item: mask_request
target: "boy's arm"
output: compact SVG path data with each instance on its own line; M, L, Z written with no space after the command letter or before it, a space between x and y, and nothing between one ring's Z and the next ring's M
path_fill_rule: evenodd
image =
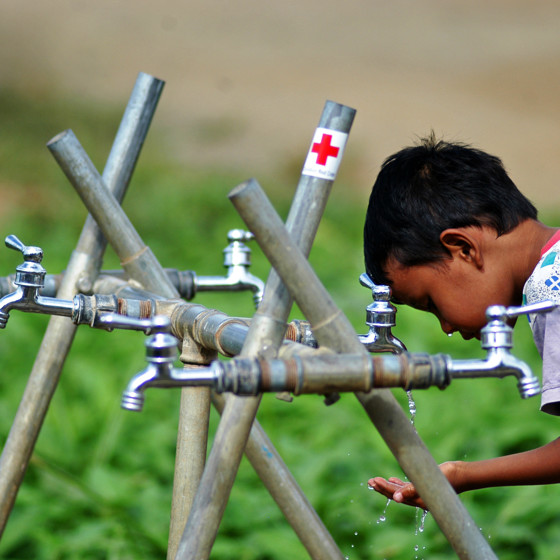
M447 478L457 493L483 488L492 487L522 485L549 484L560 482L560 438L542 447L525 452L486 460L471 462L458 461L443 463L440 468ZM425 504L417 493L413 483L404 482L396 478L385 479L377 477L368 481L368 485L382 494L398 502L425 508Z

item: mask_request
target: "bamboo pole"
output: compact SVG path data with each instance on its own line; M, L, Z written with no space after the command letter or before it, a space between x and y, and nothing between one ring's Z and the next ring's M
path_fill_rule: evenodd
M56 389L61 371L75 334L76 326L66 318L51 317L0 459L0 537L4 530L21 484L52 397ZM103 173L103 180L119 200L123 199L160 96L164 82L140 72L135 84ZM87 291L99 271L106 243L93 218L88 216L75 250L72 254L58 294L60 299L70 299L79 291Z
M319 345L328 347L338 352L365 353L350 322L338 308L291 237L281 220L256 181L252 180L238 186L230 194L230 198L243 219L253 233L261 248L310 322ZM441 529L461 559L496 559L495 555L451 486L389 390L374 390L367 393L355 394L409 478L414 483Z
M144 244L125 213L106 189L72 131L68 131L52 139L50 148L92 215L96 218L102 231L115 250L129 276L142 284L145 289L169 298L175 298L176 294L167 276L151 252ZM180 517L171 521L174 535L177 527L181 527L181 520L188 511L190 497L184 491L184 479L193 475L193 481L188 485L192 488L198 484L197 473L175 472L173 513ZM287 515L292 517L291 522L294 527L300 523L292 518L294 514L306 515L305 520L312 520L313 512L305 509L306 503L299 498L300 491L294 490L292 485L286 489L282 504L294 504L298 506L287 505L283 511ZM273 495L279 495L283 492L278 487L278 482L286 479L286 468L276 456L271 459L267 456L269 467L260 471L270 473L269 480L265 482ZM203 316L222 318L224 314L172 299L171 301L157 303L161 308L177 306L184 311L195 311L196 323L200 326L204 323ZM321 533L321 538L307 544L311 549L318 548L322 551L335 547L334 542L322 524L310 521L317 531ZM190 397L197 399L197 391L183 388L181 418L188 415L191 406L198 406ZM185 453L193 457L199 451L194 443L192 448L188 442L183 443L179 441L177 446ZM176 466L182 468L193 462L179 458ZM340 553L336 549L337 554L329 553L325 558L340 558ZM199 428L208 421L204 418L198 418ZM261 449L261 462L265 460L264 454ZM170 545L175 548L173 535ZM178 436L186 435L182 429ZM315 200L314 205L321 207ZM278 322L273 322L276 328ZM304 538L309 538L307 532ZM278 479L272 480L275 475Z
M199 559L208 558L218 530L260 402L260 396L240 399L232 396L227 399L214 441L188 521L179 546L176 558L180 559L195 558ZM242 356L260 355L264 357L275 356L284 336L287 320L293 300L274 270L270 273L266 286L263 300L253 318L241 352ZM287 221L287 227L305 255L309 252L331 189L334 177L322 178L307 174L304 167ZM318 129L329 129L347 135L351 127L355 113L353 109L328 101L321 116ZM315 558L341 558L342 554L325 533L324 538L303 534L302 542ZM294 525L306 522L308 515L289 521Z

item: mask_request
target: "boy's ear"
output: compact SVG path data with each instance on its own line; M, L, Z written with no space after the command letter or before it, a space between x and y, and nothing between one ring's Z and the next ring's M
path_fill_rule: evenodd
M440 235L440 240L443 245L450 253L453 258L459 258L466 262L470 262L481 268L483 265L482 253L480 240L472 228L450 228L443 231Z

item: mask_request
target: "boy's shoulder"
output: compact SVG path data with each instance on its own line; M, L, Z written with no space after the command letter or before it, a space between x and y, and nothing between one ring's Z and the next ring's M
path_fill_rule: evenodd
M553 239L551 243L545 247L540 259L532 273L525 283L523 294L523 299L524 303L533 303L546 300L549 300L560 303L560 239Z

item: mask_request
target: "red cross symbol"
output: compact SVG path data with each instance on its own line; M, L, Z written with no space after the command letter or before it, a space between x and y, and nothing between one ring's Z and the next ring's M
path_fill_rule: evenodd
M320 143L313 143L311 151L312 152L317 154L317 159L316 163L319 165L326 165L329 156L337 158L339 152L339 148L331 145L332 138L332 134L323 134L322 138Z

